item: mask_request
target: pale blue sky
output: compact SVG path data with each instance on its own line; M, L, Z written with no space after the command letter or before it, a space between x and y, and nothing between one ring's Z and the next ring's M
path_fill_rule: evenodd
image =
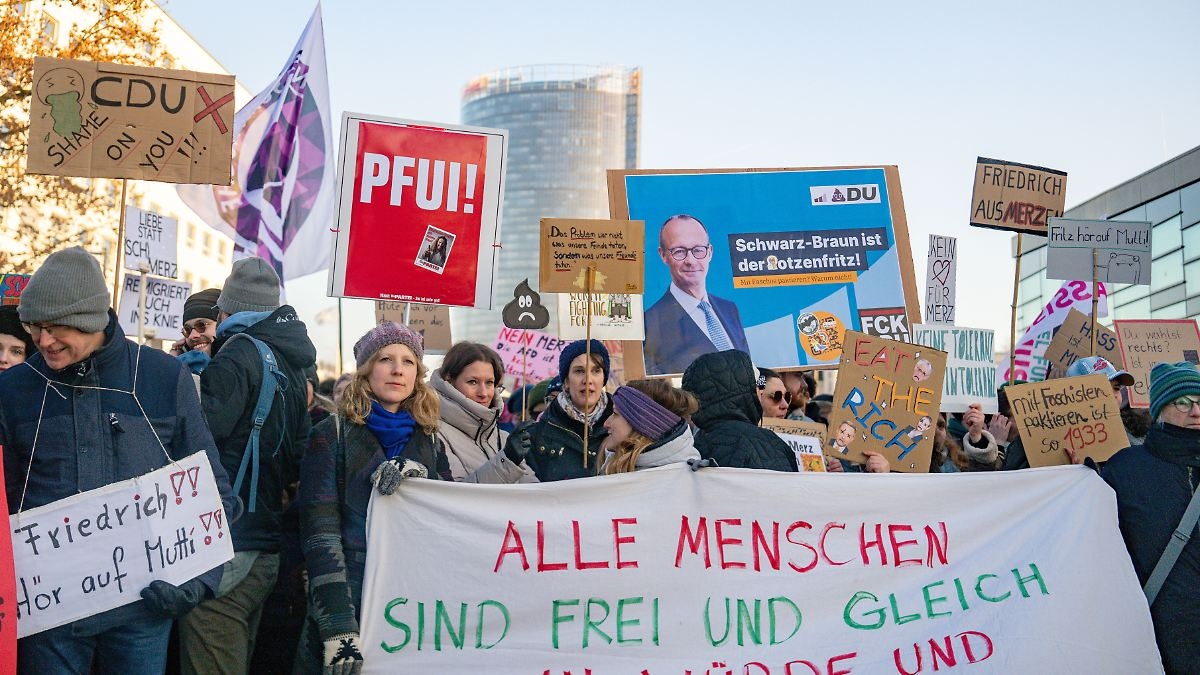
M1189 0L1129 2L1098 1L862 3L766 2L359 2L327 0L323 7L334 119L345 110L443 122L458 122L462 87L474 76L497 68L542 63L619 64L643 68L643 168L768 167L879 164L898 164L920 287L929 232L959 237L958 325L998 329L997 344L1007 344L1012 268L1010 234L967 227L974 158L984 155L1068 171L1068 208L1199 144L1200 54L1194 47L1200 4ZM314 6L308 2L275 0L168 0L165 9L253 92L263 88L282 66ZM289 287L289 300L309 316L332 301L323 300L324 280L305 280ZM368 327L370 314L360 308L345 329L350 344Z

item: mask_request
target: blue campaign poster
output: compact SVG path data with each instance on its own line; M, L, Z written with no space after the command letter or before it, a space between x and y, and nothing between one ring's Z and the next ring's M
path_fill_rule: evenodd
M846 329L908 341L910 320L917 318L912 260L899 193L898 173L894 167L673 173L631 172L618 174L628 213L611 215L646 222L645 320L646 336L643 348L647 375L679 374L700 354L728 348L747 350L756 364L773 368L837 366Z

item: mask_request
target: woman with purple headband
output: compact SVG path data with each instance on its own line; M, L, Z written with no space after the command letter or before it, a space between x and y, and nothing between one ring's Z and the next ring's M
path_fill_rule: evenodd
M690 459L699 460L700 456L694 446L692 432L686 419L698 409L698 403L691 394L675 388L663 379L635 380L617 389L613 395L613 414L604 422L609 434L604 445L609 455L602 470L604 474L622 473L677 463L686 463Z

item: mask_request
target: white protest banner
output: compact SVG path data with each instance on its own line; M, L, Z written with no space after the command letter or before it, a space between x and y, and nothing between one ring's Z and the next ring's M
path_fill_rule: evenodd
M96 489L10 516L17 584L18 635L24 637L140 600L140 591L156 579L179 585L233 558L231 538L215 480L206 453L200 452L136 478Z
M939 235L930 234L927 261L927 277L925 311L926 321L931 324L954 324L956 300L956 278L957 242L956 238Z
M1089 280L1093 277L1093 261L1096 267L1095 274L1098 281L1109 283L1121 283L1137 285L1151 285L1151 222L1060 219L1051 218L1049 223L1046 277L1050 279L1070 280L1074 279ZM1093 250L1097 251L1094 260Z
M177 219L129 206L126 210L126 232L124 244L124 267L129 270L140 271L141 265L145 264L147 273L173 279L178 278L177 252Z
M591 338L603 340L633 340L640 341L644 339L643 307L642 294L592 294L590 303L591 319ZM567 340L583 339L587 337L587 315L589 308L586 293L571 293L559 295L558 312L559 336Z
M994 359L994 330L930 325L914 325L912 342L946 352L947 360L940 410L948 412L965 412L972 403L980 404L984 413L996 413L998 408L996 370Z
M190 293L191 285L187 283L147 277L146 306L146 318L144 323L147 335L151 335L151 329L161 338L169 335L178 335L182 328L182 317L185 302ZM140 276L126 273L118 314L119 323L128 336L133 336L138 334L138 311L140 284Z
M1073 280L1064 282L1055 294L1046 304L1021 337L1015 349L1014 379L1028 381L1040 381L1046 379L1048 362L1045 353L1053 338L1054 331L1064 323L1072 307L1090 316L1092 295L1090 282ZM1097 288L1099 317L1108 316L1107 290L1102 282ZM1009 358L1003 358L997 366L997 379L1001 384L1009 381Z
M364 672L633 675L695 673L769 675L922 672L979 664L969 672L1038 673L1162 673L1147 604L1117 526L1115 497L1094 471L1077 466L995 474L839 476L717 468L697 472L675 465L588 480L534 485L470 485L424 480L405 481L392 497L373 495L368 517L368 550L361 620ZM1020 531L996 525L997 512L1019 519ZM1097 589L1103 589L1103 611L1096 611Z

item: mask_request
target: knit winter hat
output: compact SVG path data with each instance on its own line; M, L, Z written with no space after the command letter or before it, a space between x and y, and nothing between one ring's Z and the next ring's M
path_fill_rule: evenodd
M233 265L231 274L226 279L216 304L220 310L231 315L246 311L263 312L278 309L280 305L280 280L274 269L262 258L252 257L236 261Z
M1131 386L1135 383L1133 376L1126 371L1118 370L1111 362L1100 356L1092 356L1077 360L1069 366L1066 373L1068 377L1072 377L1093 374L1103 374L1110 382L1115 381L1124 386Z
M626 420L635 431L655 441L660 439L682 422L682 418L660 405L643 392L628 386L620 386L612 395L614 408L618 414Z
M13 305L0 306L0 334L10 335L22 341L25 346L26 354L26 359L37 350L30 335L21 324L18 314L17 306Z
M559 378L564 384L567 380L571 364L576 358L586 353L588 340L578 340L568 344L559 355ZM608 380L610 369L610 358L607 350L599 340L591 339L590 353L600 355L605 384Z
M361 368L370 358L377 351L389 345L396 344L402 344L409 347L420 361L423 357L423 336L407 326L389 321L385 321L372 329L356 342L353 349L357 367Z
M221 289L209 288L193 294L186 299L184 309L182 321L185 323L194 319L206 318L215 321L218 317L217 303L221 294Z
M516 389L510 396L506 404L506 408L510 414L517 415L519 414L525 401L529 400L535 385L530 383Z
M1172 401L1184 396L1200 396L1200 374L1197 370L1197 366L1185 361L1173 364L1163 363L1156 364L1152 369L1150 375L1150 417L1151 421L1157 421L1161 410Z
M20 321L27 323L46 323L70 326L86 333L98 333L107 327L110 298L103 274L96 259L81 247L76 246L58 251L50 255L29 280L22 293L19 308Z

